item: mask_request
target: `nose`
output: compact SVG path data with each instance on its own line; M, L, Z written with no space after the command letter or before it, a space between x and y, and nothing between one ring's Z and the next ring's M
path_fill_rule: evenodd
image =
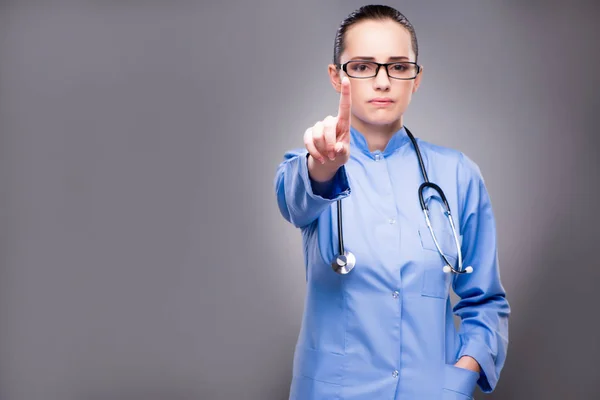
M390 89L391 84L389 76L388 76L386 68L383 66L381 66L377 74L374 79L374 86L376 90L380 90L387 91Z

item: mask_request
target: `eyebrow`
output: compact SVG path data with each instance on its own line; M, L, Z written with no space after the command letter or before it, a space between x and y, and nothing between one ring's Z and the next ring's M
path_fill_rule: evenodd
M375 58L373 57L360 56L358 57L354 57L350 60L360 60L371 61L375 61ZM409 58L405 56L392 56L387 59L391 61L404 60L409 60Z

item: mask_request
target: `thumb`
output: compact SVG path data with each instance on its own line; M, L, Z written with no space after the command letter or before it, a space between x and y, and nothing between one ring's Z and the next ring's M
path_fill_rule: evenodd
M349 144L344 142L337 142L335 145L335 151L336 155L340 155L345 156L349 154Z

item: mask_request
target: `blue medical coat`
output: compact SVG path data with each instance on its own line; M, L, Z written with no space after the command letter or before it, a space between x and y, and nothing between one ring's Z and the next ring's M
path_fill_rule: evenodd
M274 182L277 201L282 216L301 231L306 272L307 290L301 327L294 355L290 400L470 399L477 384L485 392L491 392L497 384L507 354L509 307L499 274L495 220L489 196L478 166L461 152L418 140L429 179L443 189L449 203L460 239L464 265L474 267L471 274L447 274L442 271L443 263L427 227L418 199L418 187L424 181L414 149L404 127L395 133L383 151L370 151L364 135L351 128L351 158L337 173L329 184L317 184L308 177L306 149L287 151L277 170ZM456 266L457 252L449 223L441 210L439 199L434 192L425 190L425 195L431 210L431 218L440 247ZM344 246L356 255L356 266L348 275L338 275L330 266L337 253L337 199L342 199ZM463 355L471 356L481 365L481 374L452 365ZM450 286L460 299L453 308L450 297ZM453 312L461 318L460 329L454 329Z

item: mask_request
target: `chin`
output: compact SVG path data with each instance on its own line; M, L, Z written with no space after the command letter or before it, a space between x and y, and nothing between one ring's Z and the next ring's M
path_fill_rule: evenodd
M369 124L378 126L389 125L396 123L401 119L401 115L397 113L390 112L384 114L374 115L370 116L367 121Z
M381 110L360 110L363 112L358 112L354 115L365 125L378 126L387 126L391 125L398 124L402 117L402 110L397 109L393 109L387 110L379 109Z

